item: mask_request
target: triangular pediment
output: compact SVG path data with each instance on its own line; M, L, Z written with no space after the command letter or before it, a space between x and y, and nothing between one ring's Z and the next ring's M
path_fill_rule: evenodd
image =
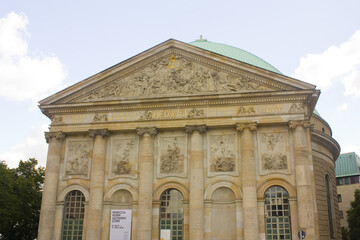
M169 40L128 60L123 62L54 95L41 101L40 104L58 104L114 101L128 99L138 99L203 95L279 91L309 89L314 89L315 86L275 73L246 64L175 40Z

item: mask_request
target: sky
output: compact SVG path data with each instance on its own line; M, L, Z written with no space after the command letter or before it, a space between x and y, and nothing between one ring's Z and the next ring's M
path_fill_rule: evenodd
M316 0L290 1L286 0L230 1L195 0L171 1L160 1L70 0L55 1L43 0L13 0L1 2L0 13L0 103L1 117L0 160L4 160L9 167L16 167L19 161L35 157L43 167L46 163L47 147L44 136L51 121L42 114L37 105L40 100L171 38L184 42L190 42L198 39L201 35L209 41L231 45L248 51L267 61L284 74L316 85L322 91L316 108L320 114L331 126L334 138L340 143L342 153L355 151L360 155L360 18L359 12L360 0Z

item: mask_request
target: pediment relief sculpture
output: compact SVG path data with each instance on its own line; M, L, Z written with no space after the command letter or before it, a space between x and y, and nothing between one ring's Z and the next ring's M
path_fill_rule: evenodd
M249 78L216 70L203 65L192 62L181 56L170 55L172 56L164 58L149 64L134 74L115 80L86 94L86 97L75 101L82 102L95 101L113 99L119 99L129 97L142 97L175 96L198 94L221 93L241 92L252 91L268 91L275 90L267 86Z

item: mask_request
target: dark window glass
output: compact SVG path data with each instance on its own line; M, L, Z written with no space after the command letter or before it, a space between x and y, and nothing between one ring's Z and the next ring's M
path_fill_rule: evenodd
M161 233L161 229L169 229L171 235L170 239L175 240L182 240L183 238L183 196L178 190L174 189L169 189L164 191L160 198L161 199L160 210L160 235Z
M288 194L286 190L280 186L272 186L264 193L265 199L265 225L266 239L291 239L290 212L290 207L288 199Z
M82 239L83 226L84 216L84 204L85 198L83 194L79 190L74 190L67 194L65 198L64 205L63 219L62 236L61 240L73 240Z
M334 238L334 234L333 217L332 203L331 192L331 187L330 189L331 183L330 178L328 174L327 173L325 177L326 191L327 200L328 214L329 227L330 233L330 237L333 238Z

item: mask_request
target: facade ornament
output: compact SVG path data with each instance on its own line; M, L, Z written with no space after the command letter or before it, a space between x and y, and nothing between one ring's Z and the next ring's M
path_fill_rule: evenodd
M257 130L257 123L255 122L251 122L247 123L240 123L236 124L236 129L241 132L246 128L249 128L250 131L254 131Z
M108 121L108 117L107 114L102 114L96 113L93 119L93 122L99 122Z
M184 157L183 150L178 146L177 137L176 139L175 137L173 142L168 144L168 146L165 152L161 155L160 168L160 173L166 173L164 174L175 173L179 173L183 172L184 166L183 168L184 162Z
M296 113L303 112L305 111L305 107L304 104L300 103L294 103L290 106L289 111L289 113Z
M90 158L90 147L88 143L89 142L72 142L69 146L68 153L67 155L69 156L67 160L66 167L66 174L69 175L87 175L88 173Z
M210 168L212 172L231 172L235 170L235 164L234 143L234 139L232 136L228 136L224 135L226 136L212 136L210 139L211 146L210 144L211 163Z
M268 153L262 155L262 161L263 169L266 170L283 170L288 169L287 162L287 158L286 154L280 153L276 153L272 154Z
M110 135L110 131L107 129L90 129L89 131L89 135L91 138L95 138L98 135L102 136L104 139L104 137L108 137Z
M60 131L61 132L45 132L45 138L47 143L51 142L49 141L51 140L55 140L60 141L60 142L64 140L66 136L66 134L64 134L64 133Z
M289 121L289 128L294 129L299 126L301 126L305 128L310 128L311 124L310 126L310 121L306 120L301 120L297 121Z
M238 112L239 115L251 114L255 114L256 112L254 107L252 106L246 108L242 106L240 106Z
M193 108L195 109L190 110L187 117L190 118L200 117L204 117L205 116L204 111L203 109L197 109Z
M152 136L158 135L156 134L158 133L157 128L153 127L147 127L143 128L136 128L136 131L137 135L142 136L145 134L148 134Z
M149 120L153 119L153 112L151 111L145 111L139 118L139 120Z
M63 123L63 119L62 116L54 116L51 118L52 122L53 125L62 124Z
M192 134L194 132L192 131L197 131L201 134L204 134L206 131L206 125L189 125L185 126L185 129L188 134Z

